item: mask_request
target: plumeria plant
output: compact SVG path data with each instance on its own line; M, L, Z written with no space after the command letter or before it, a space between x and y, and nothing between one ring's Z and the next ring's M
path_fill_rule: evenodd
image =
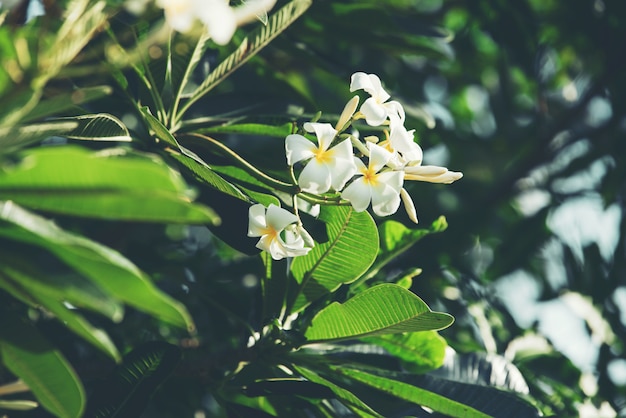
M267 115L252 114L249 107L223 112L206 110L224 105L223 96L209 94L236 70L291 25L310 7L310 0L275 1L249 0L232 6L227 0L139 1L70 0L48 8L25 23L9 2L0 16L0 245L0 410L31 410L60 417L138 417L147 406L154 416L276 416L287 417L358 416L375 417L423 414L428 410L457 417L487 417L469 398L455 395L455 382L425 374L442 366L447 345L437 331L452 325L451 315L433 311L410 289L416 269L392 275L386 267L424 236L447 228L443 216L422 229L406 182L454 183L463 174L423 163L423 154L400 101L393 100L377 75L358 71L345 81L345 94L357 92L336 116L298 112ZM402 204L412 224L391 218ZM253 150L259 137L268 140L267 149ZM269 154L277 163L270 168L263 161ZM520 399L518 408L535 411Z

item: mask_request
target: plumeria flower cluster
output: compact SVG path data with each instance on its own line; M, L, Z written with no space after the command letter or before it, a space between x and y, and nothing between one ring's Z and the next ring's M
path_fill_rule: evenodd
M212 40L219 45L225 45L230 41L237 27L250 22L261 16L266 16L268 10L274 6L276 0L252 0L242 1L242 4L236 7L231 7L228 0L156 0L156 5L164 10L165 19L167 23L173 30L184 33L189 32L198 21L205 27ZM125 8L136 14L141 14L147 5L149 0L127 0Z
M328 123L308 122L303 127L305 132L316 137L316 142L300 134L287 135L285 142L286 158L292 172L296 166L303 166L297 179L298 186L303 196L335 197L344 202L349 202L358 213L370 207L377 216L388 216L394 214L402 202L412 222L418 223L416 210L410 195L404 187L404 182L412 180L449 184L461 178L463 173L450 171L445 167L422 165L423 151L414 139L414 130L407 130L405 126L405 111L398 101L390 100L391 96L385 91L378 76L357 71L351 78L350 92L362 90L370 96L359 106L359 95L354 96L346 105L335 127ZM250 210L250 221L249 236L261 237L256 247L270 252L275 259L306 254L313 245L313 241L295 214L272 205L266 210L262 205L255 205ZM372 136L361 139L352 124L361 118L371 127L383 126L384 139ZM352 126L352 132L345 133Z

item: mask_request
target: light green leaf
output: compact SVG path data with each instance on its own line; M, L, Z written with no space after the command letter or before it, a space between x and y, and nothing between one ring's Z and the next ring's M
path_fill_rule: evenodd
M303 367L292 365L295 371L296 371L308 380L314 383L320 384L329 388L341 402L357 414L357 416L366 418L375 417L382 418L382 416L372 409L359 398L349 391L322 377L316 373Z
M17 228L0 229L5 236L25 243L42 247L56 256L113 297L126 303L159 319L190 331L194 329L193 321L184 306L156 288L145 274L127 259L117 252L85 238L66 232L47 220L31 213L10 202L0 202L0 220L13 225Z
M24 116L23 121L26 122L43 118L48 116L61 114L63 112L74 109L79 105L111 94L113 90L110 86L96 86L77 89L70 92L62 92L50 98L40 101L28 114Z
M277 126L255 123L242 123L240 124L230 124L207 127L198 130L199 133L219 133L242 134L258 135L284 138L293 132L294 124L292 123L287 123Z
M370 266L374 260L378 251L378 235L375 223L368 212L356 212L351 207L327 206L322 208L320 219L326 223L329 241L324 243L316 245L307 255L295 258L292 264L291 271L296 281L300 284L298 297L293 308L293 312L299 310L318 298L335 290L342 284L352 282L360 277Z
M52 136L63 134L76 128L78 125L76 121L68 121L59 120L55 121L45 122L28 125L0 128L0 154L4 153L8 153L24 147L28 145L42 140Z
M58 213L97 218L140 221L180 223L214 223L220 220L211 209L190 202L186 186L180 175L155 156L140 154L121 149L111 149L100 152L93 152L74 146L35 148L22 154L22 160L17 164L0 166L0 199L11 200L28 207Z
M385 283L375 286L360 293L343 303L334 302L318 312L305 332L305 337L311 342L319 341L351 339L364 336L444 329L453 323L453 317L445 313L434 312L415 294L397 285Z
M361 340L378 346L383 348L389 353L399 359L405 369L411 372L420 374L433 370L442 366L444 360L447 343L436 331L423 331L414 333L382 335L366 337Z
M426 407L449 416L469 418L489 418L489 416L475 409L421 388L399 381L388 378L375 375L358 370L344 367L332 367L333 371L341 375L375 388L404 400Z
M140 110L147 125L150 131L150 133L156 137L157 141L162 141L174 148L174 149L182 151L179 144L172 134L156 117L151 114L150 110L147 106L143 106Z
M70 131L64 134L67 138L81 140L108 141L121 141L130 142L132 139L128 130L124 124L116 117L109 114L101 113L99 114L89 114L72 117L60 118L55 120L68 121L73 121L77 122L78 126Z
M294 21L308 9L311 4L311 0L293 0L279 10L270 17L267 26L260 26L253 31L244 39L239 47L213 70L201 85L195 90L177 115L173 116L175 122L180 122L185 112L196 102L216 86L249 59L257 53L272 40L291 25Z
M58 417L63 418L77 418L82 416L82 412L85 406L86 398L82 384L71 367L62 354L53 348L46 339L42 337L33 325L25 319L14 316L5 312L0 330L0 356L5 366L14 374L26 383L43 407Z

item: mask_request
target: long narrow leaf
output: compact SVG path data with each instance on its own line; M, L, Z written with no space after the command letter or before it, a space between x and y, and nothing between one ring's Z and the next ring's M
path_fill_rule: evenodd
M82 416L86 398L82 385L72 368L60 352L54 349L46 339L42 337L34 326L26 320L4 312L2 316L0 331L0 356L5 366L14 374L20 378L27 384L43 407L60 418L78 418Z
M166 322L190 330L194 329L193 321L184 306L156 288L145 274L127 259L115 251L82 237L63 231L51 222L29 212L10 202L0 202L0 220L14 226L14 228L1 230L6 237L43 248L55 255L69 266L85 276L113 297Z
M489 415L483 413L475 409L427 390L396 380L367 373L359 370L342 367L333 367L332 369L339 374L380 390L404 400L426 407L449 416L468 418L489 418Z
M102 113L98 114L90 114L58 119L64 121L73 121L77 122L78 126L63 135L71 139L101 141L123 141L128 142L132 140L129 132L125 125L116 117L109 114Z
M176 122L180 121L189 107L205 95L249 59L257 53L273 39L286 29L301 15L308 9L311 4L311 0L293 0L271 16L267 25L259 27L243 40L240 46L236 50L211 72L204 82L195 90L179 113L173 117Z
M348 407L360 417L371 418L375 417L382 418L382 416L372 409L364 402L352 393L349 391L326 379L309 369L299 366L292 366L296 371L311 382L319 384L328 387L341 402Z

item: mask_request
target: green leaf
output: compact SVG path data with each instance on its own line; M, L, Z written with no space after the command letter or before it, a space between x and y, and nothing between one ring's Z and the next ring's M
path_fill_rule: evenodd
M341 375L375 388L404 400L426 407L449 416L469 418L489 418L489 415L483 413L475 409L427 390L396 380L367 373L359 370L343 367L332 367L333 371Z
M374 260L378 251L378 235L375 223L368 212L355 212L352 207L327 206L322 208L320 219L326 222L329 241L324 243L316 245L307 255L295 258L291 267L291 271L295 279L300 285L293 311L299 310L318 298L335 290L342 284L352 282L360 277L370 266Z
M128 130L124 124L116 117L112 115L104 113L98 114L89 114L72 117L60 118L55 120L68 121L73 121L77 122L78 126L70 131L64 134L67 138L81 140L108 141L121 141L130 142L132 139Z
M207 127L198 130L199 133L218 133L241 134L259 135L284 138L293 132L294 124L289 122L279 126L268 125L256 123L242 123L240 124L230 124Z
M187 154L183 155L173 150L169 152L170 156L180 163L183 167L194 175L201 183L206 184L219 191L246 202L250 202L250 200L241 190L218 174L207 164L203 160L196 156L198 158L190 158Z
M434 312L415 294L395 284L379 284L360 293L343 303L334 302L318 312L305 332L305 336L310 342L321 341L350 339L364 336L444 329L453 323L453 317L445 313Z
M43 118L48 116L55 115L74 109L79 105L111 94L113 90L110 86L96 86L77 89L70 92L62 92L50 98L40 101L28 114L24 116L23 121L26 122Z
M445 217L441 216L427 229L409 229L401 223L396 221L390 220L383 222L378 229L380 237L380 251L374 263L365 276L368 278L373 276L385 265L409 249L426 235L433 233L446 231L447 225Z
M4 153L8 153L24 147L28 145L42 140L52 136L63 134L77 127L77 122L73 121L58 121L45 122L21 126L16 126L4 128L0 128L0 154Z
M340 401L354 412L360 417L378 417L382 418L382 416L372 409L355 395L349 391L322 377L316 373L304 367L292 365L295 371L296 371L311 382L319 384L328 387Z
M157 141L162 141L177 150L181 150L182 153L181 147L170 131L154 116L150 112L149 107L145 106L140 109L143 116L143 118L149 129L150 133L156 137Z
M145 274L127 259L115 251L82 237L67 232L59 228L51 222L29 212L10 202L0 202L0 220L14 227L0 228L0 232L6 237L46 249L113 297L168 323L190 330L194 329L193 321L184 306L156 288Z
M26 320L4 312L2 316L2 325L0 329L0 356L5 366L14 374L26 383L43 407L58 417L65 418L81 417L86 399L83 386L70 365L62 355L50 345L48 341L42 337L33 325Z
M121 149L110 149L99 152L92 152L73 146L60 146L33 149L23 153L21 161L15 165L6 164L0 168L0 199L11 200L31 208L72 215L106 219L180 223L218 223L218 218L213 211L206 207L191 203L186 187L180 175L155 156L140 154Z
M368 343L374 344L385 349L390 354L401 360L403 367L410 372L421 374L438 368L443 365L447 343L436 331L423 331L403 334L382 335L362 338L362 340Z
M36 248L26 246L19 246L19 251L4 251L0 258L0 287L26 303L34 305L41 304L47 309L54 310L43 303L41 299L49 299L55 301L65 301L77 307L91 310L107 317L114 322L119 322L123 317L123 308L117 300L109 295L89 280L76 274L51 274L30 263L24 261L30 257L36 258L41 252L27 250ZM18 241L29 241L31 233L17 228L13 225L0 221L0 236L8 238L0 240L3 245L16 247Z
M169 376L181 359L181 350L175 346L159 340L141 345L125 356L122 364L118 366L114 373L95 387L93 396L90 400L86 416L99 418L126 417L136 417L140 416L147 403L158 388Z
M258 27L253 31L244 39L239 47L214 69L205 80L192 94L179 113L173 117L176 122L181 121L185 112L196 102L205 95L249 59L257 53L272 40L291 25L294 21L308 9L311 4L311 0L293 0L286 5L271 16L267 25Z

